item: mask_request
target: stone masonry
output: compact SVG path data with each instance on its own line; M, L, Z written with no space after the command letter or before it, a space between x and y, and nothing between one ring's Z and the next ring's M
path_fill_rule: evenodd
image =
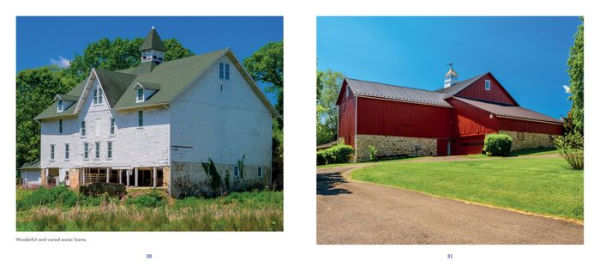
M364 161L369 160L369 146L373 146L376 148L378 157L409 156L429 156L437 154L437 139L433 138L402 137L390 136L365 135L358 135L356 142L355 161Z
M555 135L543 134L537 133L523 132L523 140L518 140L517 132L513 131L502 131L502 130L498 133L508 135L512 138L513 142L512 141L511 151L519 150L524 149L531 148L550 147L554 147L553 139L559 136Z

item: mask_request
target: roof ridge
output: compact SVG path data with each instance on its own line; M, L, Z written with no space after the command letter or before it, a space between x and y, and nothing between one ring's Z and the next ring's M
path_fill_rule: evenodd
M440 94L439 92L433 91L426 89L410 87L403 86L390 84L389 83L385 83L372 81L362 80L347 77L344 79L348 79L356 81L364 82L373 83L390 86L397 87L405 89L408 89L421 91L425 91L427 92Z
M460 81L453 85L449 87L445 88L441 88L435 91L438 92L448 91L452 88L458 85L461 85L469 81L469 84L468 83L465 87L472 83L473 82L479 78L480 78L489 73L491 72L487 72L469 78L462 81Z

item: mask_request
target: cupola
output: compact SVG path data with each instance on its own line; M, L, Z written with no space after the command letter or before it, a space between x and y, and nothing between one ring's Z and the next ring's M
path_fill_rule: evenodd
M453 67L453 63L450 63L448 64L450 68L448 72L445 74L444 81L444 88L447 88L452 86L457 83L458 78L458 74L454 71Z
M154 26L153 25L151 31L147 35L144 41L138 50L141 52L141 62L154 62L158 64L164 61L164 53L166 50L163 43Z

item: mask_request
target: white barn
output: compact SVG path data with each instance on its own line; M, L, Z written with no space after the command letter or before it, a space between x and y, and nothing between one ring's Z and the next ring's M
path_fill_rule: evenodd
M229 174L231 187L237 190L249 185L269 183L271 178L272 118L279 115L229 48L204 54L163 62L165 48L157 32L153 27L140 48L142 62L137 67L116 71L93 69L87 79L66 94L56 96L54 103L35 118L41 123L41 184L48 185L64 183L72 187L93 182L104 182L121 183L131 187L166 187L172 194L177 194L177 189L172 186L179 179L200 182L207 188L209 182L201 163L213 159L222 178Z
M20 166L20 171L21 183L23 187L29 188L36 187L41 185L41 178L40 165L39 161L35 161L37 162L30 162L23 164L21 168Z

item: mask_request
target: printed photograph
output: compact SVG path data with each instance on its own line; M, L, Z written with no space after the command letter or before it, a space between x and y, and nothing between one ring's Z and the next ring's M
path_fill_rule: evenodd
M283 17L17 17L16 130L16 231L283 231Z
M317 109L316 117L317 139L316 153L317 175L317 244L583 244L584 236L583 152L584 148L583 92L584 62L584 17L317 17Z

